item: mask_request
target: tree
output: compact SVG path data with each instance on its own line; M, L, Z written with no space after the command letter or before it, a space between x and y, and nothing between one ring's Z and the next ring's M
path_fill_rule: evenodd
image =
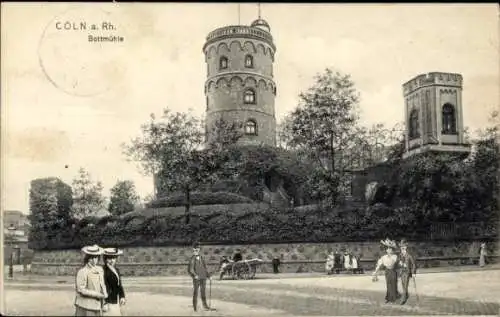
M190 195L192 191L202 186L215 181L220 175L220 171L226 160L226 148L239 135L235 132L238 127L237 123L230 124L217 121L214 127L210 127L206 133L213 133L217 135L206 135L207 140L211 140L203 150L204 142L204 128L201 121L190 113L172 112L164 109L163 115L158 121L152 113L150 122L142 126L142 135L132 140L131 144L125 145L125 154L134 160L140 162L144 172L156 175L159 196L164 196L169 193L180 191L184 193L186 198L186 223L189 223L191 200Z
M29 198L30 202L30 213L29 218L31 226L30 227L29 238L30 244L42 244L62 231L67 228L71 220L70 210L72 205L72 192L71 187L60 180L60 179L53 177L45 178L32 180L30 186Z
M134 211L136 205L140 199L136 192L134 183L128 179L124 181L119 181L111 188L110 193L110 201L108 209L111 214L116 215L120 215L129 212Z
M72 209L73 217L80 219L89 216L95 215L100 211L105 208L105 199L102 194L103 187L100 181L95 183L91 180L90 174L83 168L79 168L78 175L72 182L73 194L73 205Z
M346 149L350 147L356 133L355 126L358 120L357 107L359 96L349 75L345 75L327 68L324 73L318 74L315 78L316 83L305 92L300 94L300 104L290 115L289 122L290 143L292 147L307 148L311 156L316 162L320 170L313 173L316 179L312 182L318 184L317 189L330 198L332 204L337 203L340 187L346 177L346 160L343 156Z

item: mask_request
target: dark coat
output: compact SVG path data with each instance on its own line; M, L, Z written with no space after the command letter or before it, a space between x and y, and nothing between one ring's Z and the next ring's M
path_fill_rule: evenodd
M233 260L235 262L237 262L242 261L242 257L241 253L236 253L235 255L234 253Z
M337 253L335 253L334 256L334 267L337 268L342 268L343 266L343 259L341 254Z
M206 264L203 257L200 254L198 260L197 257L193 255L190 259L189 263L188 264L188 274L194 279L196 275L199 279L206 279L210 277Z
M399 265L401 272L401 274L409 274L409 278L410 277L415 274L416 274L416 263L413 256L408 253L404 256L401 253L399 256Z
M118 273L118 278L116 275L107 265L103 265L104 275L104 279L108 295L105 301L107 303L114 304L118 304L118 298L125 298L124 288L122 284L120 271L115 267L116 272Z

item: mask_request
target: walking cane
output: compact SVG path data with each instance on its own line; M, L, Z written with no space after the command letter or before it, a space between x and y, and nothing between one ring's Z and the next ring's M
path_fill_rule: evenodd
M419 305L419 297L417 291L416 280L414 275L413 274L412 278L414 286L415 293L417 302L417 305Z
M212 308L211 301L211 290L212 280L210 277L209 282L209 307Z

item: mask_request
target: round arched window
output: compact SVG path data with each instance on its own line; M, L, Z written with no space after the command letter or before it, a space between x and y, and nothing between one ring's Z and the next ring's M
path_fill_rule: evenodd
M250 119L252 120L248 120L245 124L245 134L250 135L257 135L257 125L255 121L256 120Z
M222 56L219 61L219 69L227 69L228 67L228 61L227 57L223 56Z
M414 139L419 137L420 136L419 129L419 124L418 111L415 109L413 109L410 114L409 121L409 139Z
M256 102L256 100L255 91L251 89L247 89L244 93L244 103L247 104L255 104Z
M452 104L446 103L442 108L442 133L445 134L455 134L456 132L456 121L455 110Z
M245 60L245 67L249 68L253 68L254 67L253 60L253 56L249 55L246 55Z

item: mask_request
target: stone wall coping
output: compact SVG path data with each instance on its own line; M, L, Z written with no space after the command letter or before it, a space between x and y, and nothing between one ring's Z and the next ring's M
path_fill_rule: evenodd
M126 263L118 263L118 266L182 266L187 266L188 262L175 263L161 262L130 262ZM415 260L419 261L440 260L450 260L467 259L479 257L479 256L473 256L453 256L431 257L420 257ZM32 262L32 265L57 266L81 266L81 263L50 262ZM324 260L319 260L309 261L305 260L289 261L282 261L281 263L282 265L291 264L314 264L325 263L326 259ZM360 259L359 262L374 262L378 260L370 257L370 259ZM219 262L207 262L208 265L219 265ZM272 261L264 261L259 264L272 264ZM495 258L500 257L500 255L491 255L487 258Z

